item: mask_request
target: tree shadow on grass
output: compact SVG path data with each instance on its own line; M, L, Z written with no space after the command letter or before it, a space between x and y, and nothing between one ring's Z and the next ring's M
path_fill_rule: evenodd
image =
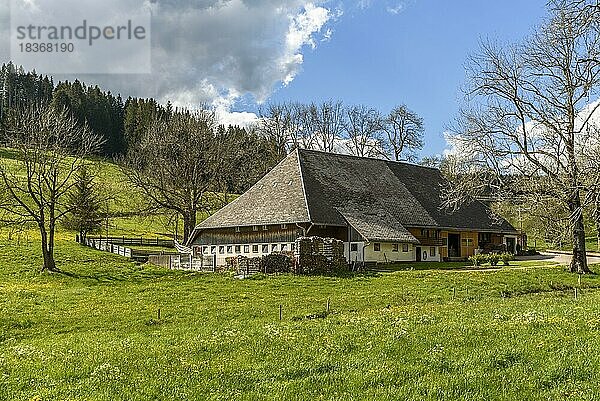
M114 283L118 282L139 283L172 277L172 278L189 276L189 272L163 269L146 264L140 264L133 262L125 263L109 267L95 268L94 264L98 265L98 261L94 260L84 260L86 261L71 262L57 271L51 273L69 278L84 280L89 280L98 283ZM82 268L85 264L89 265Z

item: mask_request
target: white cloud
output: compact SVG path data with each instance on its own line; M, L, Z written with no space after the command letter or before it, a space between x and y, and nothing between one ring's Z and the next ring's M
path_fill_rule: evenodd
M331 14L329 10L322 7L317 7L311 3L304 5L304 11L294 16L290 16L290 22L286 38L285 52L279 61L282 71L285 71L285 76L282 80L285 85L289 84L295 77L298 72L303 61L303 56L301 50L303 46L308 45L313 49L317 46L313 36L315 33L319 32L326 22L330 20ZM325 32L325 37L332 35L329 30ZM259 97L259 101L264 100Z
M395 15L400 13L404 10L405 6L405 4L403 3L399 3L395 5L394 6L390 5L386 7L386 11L390 13Z
M229 110L236 100L247 96L261 102L267 99L277 85L289 84L301 70L305 52L316 48L322 40L329 40L334 32L328 25L342 14L340 9L334 9L322 0L136 0L152 8L152 75L56 75L55 80L73 79L77 78L91 84L99 84L102 88L128 96L153 97L164 103L169 100L176 106L197 107L203 104L213 105L221 110ZM8 10L8 0L0 0L0 22L7 20ZM4 61L8 61L8 51L7 43L1 43L0 48ZM61 9L61 2L56 2L54 13L69 13L67 9ZM0 31L3 37L8 37L7 24L1 24ZM81 0L83 8L93 0Z

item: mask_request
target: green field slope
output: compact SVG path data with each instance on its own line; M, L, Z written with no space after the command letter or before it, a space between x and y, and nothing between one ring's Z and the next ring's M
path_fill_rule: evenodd
M64 274L40 274L39 242L33 229L19 235L0 229L0 400L449 400L596 400L600 391L600 276L584 276L581 283L562 267L546 263L522 262L494 271L468 271L460 264L398 265L378 272L340 277L259 276L240 281L227 274L203 274L165 270L151 265L137 265L124 258L74 244L74 232L58 232L56 260ZM162 216L134 215L110 219L110 234L157 235L166 231ZM105 165L102 181L116 186L123 176L114 165ZM135 199L139 196L121 184L119 199ZM122 206L126 201L111 206L115 212L136 211Z
M516 400L594 400L600 392L600 314L600 277L584 276L578 300L573 297L578 278L555 266L502 269L497 272L468 272L419 270L337 277L297 277L286 275L239 280L227 275L188 273L164 270L82 247L64 240L60 244L59 262L68 275L35 273L40 264L35 240L16 243L5 238L0 243L0 399L7 400L298 400L315 399L338 400ZM279 304L283 310L283 319L279 321ZM330 302L330 313L326 313L327 298Z

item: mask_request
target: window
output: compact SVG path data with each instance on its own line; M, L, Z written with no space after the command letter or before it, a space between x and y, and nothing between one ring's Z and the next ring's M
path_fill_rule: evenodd
M217 250L217 247L215 246L211 246L211 254L216 254Z
M238 254L241 252L241 246L239 245L235 245L235 253Z
M291 251L295 251L295 243L291 243L290 245L290 249Z
M424 237L425 237L426 233L426 230L425 229L421 229L421 236Z
M479 233L478 235L478 239L480 244L486 244L491 243L491 233Z
M252 252L254 253L258 253L259 251L259 245L256 245L256 244L252 246Z
M436 248L434 247L430 247L430 255L431 257L435 257L436 255Z
M399 247L397 243L394 243L392 246L392 252L397 252L399 251Z
M402 244L402 252L408 252L409 250L409 248L408 244Z
M381 249L381 244L379 243L374 243L373 246L375 252L379 252Z
M442 246L448 246L448 238L446 237L447 238L442 238Z
M463 238L462 241L462 245L465 246L473 246L473 239L471 238Z
M288 251L288 245L286 244L281 244L281 251L284 252Z
M249 245L244 245L244 253L246 253L246 254L250 252L250 248Z
M254 225L253 227L253 231L259 231L259 226L258 225Z
M272 244L271 247L271 252L277 252L278 248L278 244Z
M284 230L288 227L287 226L286 224L281 224L281 229Z
M202 249L203 254L208 254L209 252L209 248L208 246L204 246Z
M227 247L227 252L228 254L232 254L233 252L233 246L229 245Z
M358 250L358 244L354 243L353 242L350 246L350 250L353 252L359 251Z
M235 232L239 233L241 230L242 229L238 226L236 227L235 228Z
M262 247L262 253L267 254L265 253L269 253L269 246L267 244L263 244Z
M263 225L262 228L263 231L267 231L268 230L268 226L267 225Z
M219 254L224 254L225 252L225 246L219 246Z

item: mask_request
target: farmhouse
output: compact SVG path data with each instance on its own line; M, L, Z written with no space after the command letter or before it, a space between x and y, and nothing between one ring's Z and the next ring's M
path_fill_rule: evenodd
M205 220L195 228L188 243L196 254L216 255L218 265L224 264L226 257L241 255L252 257L277 252L293 251L296 239L300 236L316 236L336 238L345 242L345 253L348 261L382 262L403 261L433 261L463 259L474 254L478 250L507 249L514 253L517 247L518 233L507 221L492 215L488 207L480 202L473 202L452 213L440 209L441 188L444 180L439 170L405 163L298 149L290 154L244 194Z

